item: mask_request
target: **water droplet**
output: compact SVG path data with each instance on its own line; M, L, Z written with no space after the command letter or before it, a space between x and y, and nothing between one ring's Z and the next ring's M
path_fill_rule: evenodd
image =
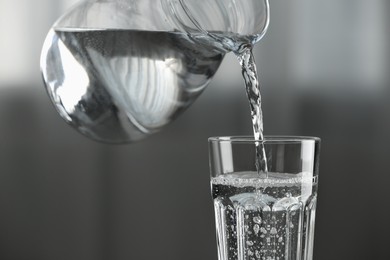
M278 241L280 244L283 240L283 237L279 237Z
M270 233L274 235L277 234L277 231L275 227L272 227Z

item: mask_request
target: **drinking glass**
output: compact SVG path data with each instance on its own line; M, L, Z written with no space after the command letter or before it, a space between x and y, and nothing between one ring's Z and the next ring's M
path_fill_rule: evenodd
M266 136L263 141L256 140L252 137L214 137L209 139L209 151L211 178L212 196L214 204L218 254L219 260L293 260L312 260L318 178L319 156L320 139L315 137L275 136ZM259 173L256 167L257 156L256 148L260 141L264 147L268 171Z

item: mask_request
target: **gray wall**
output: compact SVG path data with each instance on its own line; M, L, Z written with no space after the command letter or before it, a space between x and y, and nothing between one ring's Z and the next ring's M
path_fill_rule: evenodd
M227 57L216 77L205 92L190 109L162 132L138 143L122 146L113 146L97 143L86 139L65 124L55 112L40 81L39 68L39 54L44 35L61 11L62 1L34 1L36 13L32 11L31 1L21 1L20 12L13 14L25 22L17 24L1 20L1 57L5 57L0 68L0 259L9 260L58 260L181 259L217 259L213 211L209 188L207 141L208 136L251 134L248 105L240 77L239 66L232 56ZM269 33L255 49L262 83L266 134L311 135L322 137L319 198L314 259L386 259L390 214L387 189L390 178L387 167L390 125L390 54L390 35L388 31L390 3L385 0L333 0L325 1L293 0L271 0L272 15ZM14 4L13 0L0 0L0 18ZM17 60L9 60L14 52ZM20 52L28 56L24 59Z

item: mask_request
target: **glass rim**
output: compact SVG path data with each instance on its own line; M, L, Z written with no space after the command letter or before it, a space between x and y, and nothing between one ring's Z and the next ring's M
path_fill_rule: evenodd
M311 141L315 141L313 142L318 143L322 140L318 137L310 136L303 136L281 135L266 135L264 136L264 140L256 140L255 141L254 136L248 136L223 136L209 137L208 140L211 143L248 143L252 144L256 142L269 143L293 143Z

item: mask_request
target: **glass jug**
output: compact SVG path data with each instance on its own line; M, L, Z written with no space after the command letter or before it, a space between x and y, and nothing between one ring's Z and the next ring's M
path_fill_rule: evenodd
M111 143L119 143L136 141L156 132L172 121L190 105L206 87L217 70L227 52L239 52L242 46L251 45L260 40L268 27L269 11L268 0L97 0L84 0L72 8L55 23L47 35L41 54L41 70L48 93L59 114L72 126L82 133L94 140Z

